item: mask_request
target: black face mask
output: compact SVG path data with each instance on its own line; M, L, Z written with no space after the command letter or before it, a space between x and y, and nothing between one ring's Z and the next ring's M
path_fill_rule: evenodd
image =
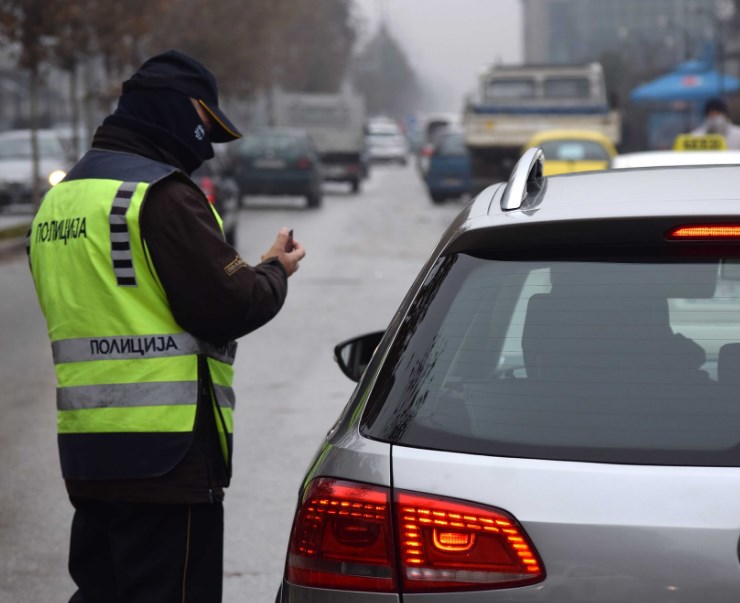
M121 118L135 126L136 131L148 137L156 144L164 148L171 153L181 162L187 173L191 173L205 161L213 157L214 153L208 133L189 97L181 93L164 89L134 89L122 95L119 100L118 106L113 116Z

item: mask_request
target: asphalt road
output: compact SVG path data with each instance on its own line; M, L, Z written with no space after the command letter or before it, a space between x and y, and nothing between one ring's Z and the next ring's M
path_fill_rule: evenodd
M457 202L435 207L428 199L414 167L378 166L359 195L351 195L342 185L329 185L321 210L305 211L302 199L264 197L249 199L240 214L238 249L246 261L256 263L281 226L290 226L308 251L300 269L289 281L289 296L281 313L269 324L239 341L235 384L237 395L234 478L226 496L225 603L273 603L281 575L297 493L304 472L325 434L343 408L354 386L337 368L332 358L333 345L354 335L385 328L398 304L447 225L463 206ZM0 382L3 388L0 405L0 603L33 603L67 601L74 589L66 569L69 524L72 514L59 473L55 438L54 379L50 350L23 253L0 258Z

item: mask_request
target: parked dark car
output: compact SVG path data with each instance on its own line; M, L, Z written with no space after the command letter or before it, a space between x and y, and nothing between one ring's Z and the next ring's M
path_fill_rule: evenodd
M235 248L237 244L238 216L239 212L239 187L235 179L228 174L223 158L217 155L206 162L192 174L192 178L200 187L223 221L223 230L226 241Z
M230 170L238 184L242 198L251 195L284 195L302 196L306 198L308 208L318 208L322 202L322 168L319 156L309 135L304 131L296 129L278 128L269 128L249 133L231 145L228 152Z
M740 171L734 165L623 169L543 177L542 150L528 149L507 181L489 186L468 204L447 230L385 330L345 341L334 352L344 373L359 382L301 477L279 603L722 603L737 601L739 592L740 485Z
M434 144L429 159L429 164L424 178L431 200L435 203L441 203L452 198L458 198L470 192L471 185L470 174L470 161L463 134L459 132L447 132L439 135Z

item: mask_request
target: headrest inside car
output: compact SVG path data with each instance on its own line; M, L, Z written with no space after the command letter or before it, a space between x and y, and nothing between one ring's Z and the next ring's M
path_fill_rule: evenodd
M640 297L651 296L666 298L710 298L714 296L718 279L718 261L709 262L647 263L562 262L551 266L550 276L553 289L567 295L566 291L570 289L570 294L577 296L587 287L590 295L611 296L616 292L623 297L636 296Z

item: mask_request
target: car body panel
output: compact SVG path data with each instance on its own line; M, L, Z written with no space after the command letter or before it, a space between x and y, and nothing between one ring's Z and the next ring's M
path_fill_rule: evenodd
M705 165L740 164L740 150L727 150L715 151L711 150L695 151L659 150L655 151L647 151L619 154L613 158L611 168L618 169L652 167L662 167L686 165Z
M580 568L586 574L610 576L604 587L630 593L630 601L694 602L700 592L704 601L726 601L727 591L740 592L740 566L738 562L738 539L740 535L740 509L735 494L740 486L740 468L635 466L504 458L424 450L393 446L393 487L457 498L498 507L514 515L524 527L541 556L547 573L544 583L520 590L536 592L536 599L551 601L551 588L563 588L562 572ZM526 600L534 593L510 589L488 592L488 600ZM424 601L440 600L434 596L406 595L405 600ZM595 600L609 600L609 591L598 592L598 586L593 586ZM459 595L460 600L475 601L475 597ZM704 584L697 581L698 576L704 576ZM568 586L577 591L579 584Z
M314 461L307 473L306 482L317 477L347 477L349 472L346 468L351 468L352 480L382 486L391 487L390 444L362 437L355 423L347 429L338 431L324 442L315 455Z
M429 194L433 201L441 201L447 198L455 198L467 194L471 189L471 171L470 160L461 132L447 132L439 135L429 157L428 165L423 175Z
M553 176L545 179L546 192L549 198L547 203L538 203L534 196L519 209L505 212L498 211L495 206L491 208L491 215L482 216L474 223L468 224L468 229L493 227L525 221L543 223L558 220L580 221L590 219L624 218L690 216L699 214L720 216L735 212L734 192L740 184L740 172L735 167L729 165L717 167L697 166L654 168L646 170L612 170L605 172ZM656 180L650 173L654 170L666 170L670 177L661 179L660 187L654 184Z
M284 582L281 587L276 603L309 603L313 602L328 603L400 603L400 596L394 593L379 593L348 591L337 590L331 591L323 589L317 589L301 587Z

